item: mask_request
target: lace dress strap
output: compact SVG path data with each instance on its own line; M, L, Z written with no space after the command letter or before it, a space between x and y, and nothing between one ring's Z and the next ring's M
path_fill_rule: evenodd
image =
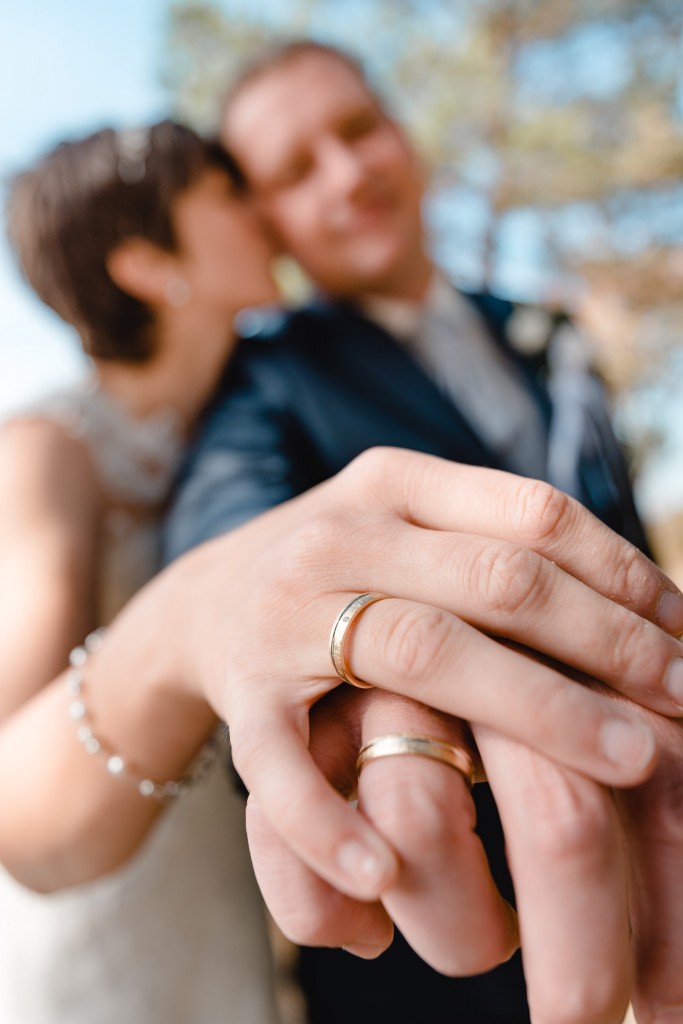
M57 423L69 437L79 440L87 446L103 488L113 503L152 508L159 506L167 495L178 467L183 449L183 438L179 415L172 409L163 410L141 419L131 416L124 407L101 388L95 379L88 379L81 384L49 395L13 414L12 419L45 419Z

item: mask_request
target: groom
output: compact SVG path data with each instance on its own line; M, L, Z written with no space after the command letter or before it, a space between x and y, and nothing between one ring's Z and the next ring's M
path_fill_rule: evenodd
M575 354L577 336L561 317L545 316L531 357L516 350L528 342L528 312L489 294L465 294L456 290L431 260L422 220L424 189L422 169L403 132L367 86L360 68L343 54L309 41L282 47L250 66L226 98L222 139L239 159L256 203L277 244L300 263L321 291L320 300L286 320L278 314L243 316L241 329L250 336L225 385L240 401L215 420L232 452L248 447L248 466L235 467L234 481L202 511L227 528L335 473L365 448L380 444L411 447L454 459L546 479L578 498L608 525L643 549L646 545L619 449L609 427L599 386ZM583 373L580 416L567 416L564 381L569 375L573 388ZM228 424L252 418L260 426L260 449ZM194 535L217 531L193 520ZM283 415L276 425L268 415L273 408ZM284 453L276 473L273 455ZM267 470L258 463L257 455L269 461ZM191 484L182 500L191 501Z
M245 316L242 326L247 337L230 369L187 471L168 526L167 545L172 556L332 476L367 446L386 445L413 448L456 460L547 478L569 491L618 532L645 547L621 455L611 432L597 384L581 366L588 398L578 418L564 415L562 382L548 386L547 345L531 358L522 357L510 343L521 318L512 305L489 295L466 295L454 289L430 259L421 218L423 183L418 162L403 134L366 83L361 70L342 53L306 41L281 48L252 66L232 89L224 108L223 139L239 160L266 223L283 249L294 255L322 291L319 301L288 316L276 313ZM457 1020L473 1024L525 1024L529 1018L519 957L483 978L445 979L422 963L400 938L379 960L365 963L337 950L303 950L302 961L313 1024ZM487 787L476 786L478 822L497 881L506 896L512 896L499 825ZM570 328L548 317L546 341L561 346Z

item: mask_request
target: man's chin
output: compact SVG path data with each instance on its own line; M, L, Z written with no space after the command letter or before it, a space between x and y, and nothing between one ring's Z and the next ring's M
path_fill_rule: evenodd
M349 275L349 279L355 282L355 287L357 291L391 292L404 280L411 261L410 254L406 252L404 246L392 242L384 245L362 246L349 262L352 271Z

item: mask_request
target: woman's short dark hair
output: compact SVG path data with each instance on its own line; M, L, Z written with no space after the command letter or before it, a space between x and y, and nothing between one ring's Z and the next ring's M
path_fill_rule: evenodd
M7 205L8 236L23 274L42 300L79 331L85 351L101 359L142 362L154 352L154 316L149 307L118 287L107 272L107 257L126 237L141 236L171 252L177 248L170 211L174 199L211 167L223 169L239 187L243 183L235 164L216 142L204 140L188 128L167 119L148 128L119 131L107 128L81 139L62 142L30 168L15 176L10 183Z

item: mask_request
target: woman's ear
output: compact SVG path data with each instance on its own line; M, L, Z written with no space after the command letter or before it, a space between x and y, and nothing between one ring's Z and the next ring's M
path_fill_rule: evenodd
M108 255L106 259L107 270L113 282L122 290L139 300L152 305L161 305L164 301L166 284L169 278L172 255L145 238L133 236L119 243Z

